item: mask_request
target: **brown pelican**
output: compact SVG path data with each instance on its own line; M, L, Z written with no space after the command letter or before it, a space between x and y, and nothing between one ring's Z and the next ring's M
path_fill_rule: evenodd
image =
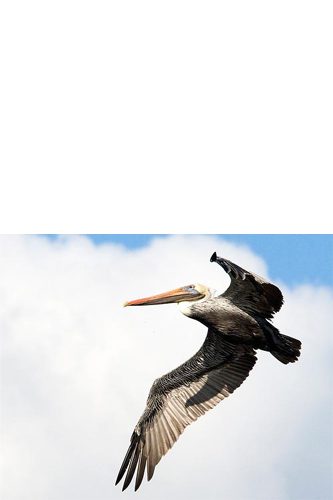
M279 288L260 277L243 269L230 261L219 257L214 253L211 258L211 262L217 262L229 274L231 281L229 288L221 295L216 297L208 287L198 284L187 286L154 296L127 302L124 306L137 306L163 304L176 302L183 314L204 324L208 329L208 334L202 346L194 356L177 368L154 381L148 397L146 408L132 434L129 448L121 466L116 482L117 485L127 471L122 490L128 487L136 470L135 491L139 488L146 469L148 482L152 477L155 467L179 437L186 427L238 388L248 376L256 361L256 348L268 351L280 361L285 364L296 361L300 354L301 341L279 333L269 320L282 307L283 297Z

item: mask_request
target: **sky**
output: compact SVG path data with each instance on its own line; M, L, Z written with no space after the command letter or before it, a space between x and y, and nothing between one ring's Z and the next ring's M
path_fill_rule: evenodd
M89 237L85 236L61 236L55 237L26 235L0 237L0 290L2 446L2 499L8 500L101 500L133 497L162 500L170 498L248 500L328 500L333 494L331 472L333 458L332 407L332 325L333 285L326 276L332 268L329 237L252 236L221 236L199 235ZM191 283L201 282L222 292L228 285L228 278L221 268L208 262L214 250L245 268L271 279L282 289L286 302L273 321L281 332L299 338L303 344L301 358L297 363L285 366L267 353L259 352L258 361L247 380L234 394L188 428L170 452L161 460L150 483L145 481L136 494L131 487L124 493L114 483L133 429L143 410L149 389L154 379L172 369L196 352L207 334L202 325L182 315L175 305L141 308L122 308L122 302ZM319 280L305 270L302 277L298 269L297 254L303 263L308 256L309 267L317 266ZM287 250L290 257L288 273L280 272Z
M263 258L270 262L270 272L273 279L282 279L290 285L295 285L309 282L320 285L332 285L333 279L332 257L333 253L333 235L325 234L232 234L214 235L220 237L225 241L230 241L250 248ZM162 238L168 235L138 234L98 234L94 235L86 235L96 244L111 242L120 244L129 249L141 248L146 245L154 238L158 237ZM51 238L57 238L56 234L47 236Z

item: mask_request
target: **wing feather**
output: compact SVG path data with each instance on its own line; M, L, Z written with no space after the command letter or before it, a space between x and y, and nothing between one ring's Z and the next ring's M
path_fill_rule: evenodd
M117 481L121 479L127 470L123 490L127 487L132 479L136 470L135 490L140 487L146 467L148 482L153 476L155 467L176 441L187 426L215 406L222 400L233 392L245 380L256 361L255 352L251 347L233 344L226 340L214 330L210 329L204 344L197 354L178 368L158 379L154 382L148 397L146 409L139 421L132 436L131 443L120 470Z
M138 437L134 430L131 439L131 443L123 461L118 475L115 484L118 484L119 482L122 478L125 473L129 463L135 450L138 441Z
M230 287L220 296L229 300L235 305L249 314L263 317L269 319L273 317L274 313L279 311L283 303L283 296L279 288L275 285L267 281L263 278L255 274L245 270L239 266L228 260L217 256L215 251L211 258L211 262L217 262L229 275L231 280Z
M147 478L149 482L153 476L156 463L156 457L157 459L156 452L156 446L154 445L154 441L153 436L151 431L151 427L150 427L147 432L148 441L149 445L149 452L147 458Z
M137 472L135 484L135 491L139 488L142 482L144 475L145 468L146 464L146 457L142 448L140 455Z
M139 444L137 444L135 449L128 467L127 472L123 486L122 490L124 491L127 488L131 481L135 472L139 457L140 453L139 448Z

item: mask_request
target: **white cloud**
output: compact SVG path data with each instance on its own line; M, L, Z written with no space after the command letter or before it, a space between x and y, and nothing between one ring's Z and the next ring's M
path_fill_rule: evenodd
M193 282L202 282L221 290L227 286L228 278L219 267L208 262L213 250L260 274L268 275L267 265L247 248L234 245L212 237L189 237L177 236L155 241L148 247L131 252L118 245L95 246L85 237L67 237L55 242L36 237L10 237L0 239L0 323L3 359L2 364L3 500L102 500L136 496L151 499L187 498L198 499L259 500L264 499L325 500L333 494L329 468L333 458L332 431L332 290L309 285L290 289L282 285L286 303L274 321L282 332L300 338L303 343L302 356L297 364L285 366L266 353L260 351L257 365L243 386L231 397L186 430L176 445L161 461L151 482L143 484L137 493L114 488L114 481L128 444L130 435L143 409L149 388L154 378L175 367L194 353L205 337L205 328L181 315L174 305L146 308L121 308L124 301Z

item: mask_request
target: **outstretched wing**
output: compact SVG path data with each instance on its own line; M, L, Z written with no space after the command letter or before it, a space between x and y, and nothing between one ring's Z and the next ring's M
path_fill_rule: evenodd
M261 277L253 273L247 271L230 261L217 256L215 251L211 258L211 262L217 262L230 276L231 282L229 287L221 296L230 300L235 305L251 315L256 315L268 319L273 317L274 313L279 311L283 303L283 295L278 287L268 282Z
M200 350L191 358L179 367L155 381L149 393L146 409L135 428L131 438L131 443L117 477L116 484L120 481L127 470L123 490L129 485L136 471L135 491L139 488L146 469L148 481L152 478L156 466L161 459L174 444L186 427L234 391L245 380L256 361L255 352L251 347L233 344L227 341L216 331L209 329L204 343Z

